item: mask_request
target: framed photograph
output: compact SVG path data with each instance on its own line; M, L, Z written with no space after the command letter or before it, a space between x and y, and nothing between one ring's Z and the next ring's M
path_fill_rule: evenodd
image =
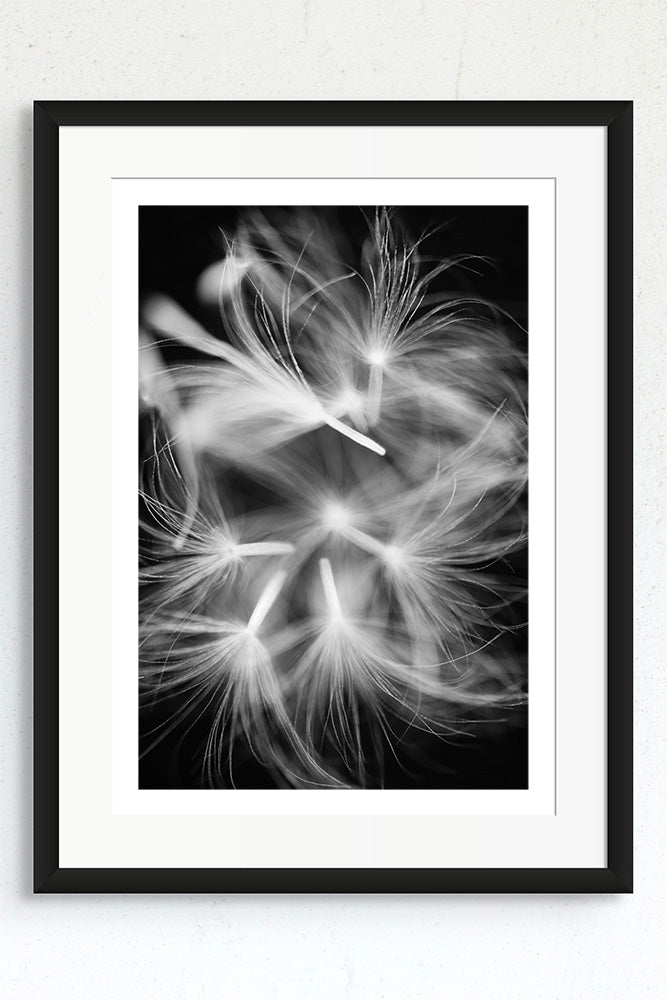
M35 103L35 660L34 891L38 892L632 892L631 442L632 330L632 102L387 103L47 102Z

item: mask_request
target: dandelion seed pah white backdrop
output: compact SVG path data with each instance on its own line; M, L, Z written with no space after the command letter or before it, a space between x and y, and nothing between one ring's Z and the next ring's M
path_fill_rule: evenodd
M440 208L243 210L142 208L140 396L143 414L141 668L144 751L152 766L143 772L142 787L253 787L255 782L288 787L526 787L525 559L527 470L526 357L527 208L521 206ZM503 259L485 259L475 245L483 243ZM200 228L183 225L195 214Z

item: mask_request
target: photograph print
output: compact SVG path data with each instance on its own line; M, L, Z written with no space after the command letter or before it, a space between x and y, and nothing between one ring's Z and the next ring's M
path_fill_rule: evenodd
M524 206L164 206L139 207L139 787L143 789L431 789L524 789L528 787L528 209Z

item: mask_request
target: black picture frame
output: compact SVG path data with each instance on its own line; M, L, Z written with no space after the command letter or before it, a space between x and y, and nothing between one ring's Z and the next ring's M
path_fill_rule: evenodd
M38 893L78 892L289 893L632 892L632 236L632 101L478 102L184 102L39 101L34 106L34 611L34 891ZM413 126L600 126L607 132L607 493L607 864L603 868L540 869L112 869L62 868L59 863L58 559L58 349L59 129L64 126L150 126L294 125Z

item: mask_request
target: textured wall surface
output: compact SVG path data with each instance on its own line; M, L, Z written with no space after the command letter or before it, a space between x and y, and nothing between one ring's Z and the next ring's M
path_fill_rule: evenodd
M664 7L657 1L508 0L147 0L5 1L1 6L0 187L0 400L3 446L0 455L0 607L1 611L0 732L1 979L6 997L66 998L325 997L606 998L663 996L667 965L664 944L667 882L665 780L665 493L665 198ZM36 99L633 99L636 103L636 494L636 777L636 893L630 897L235 897L33 897L30 893L30 670L30 582L31 100Z

